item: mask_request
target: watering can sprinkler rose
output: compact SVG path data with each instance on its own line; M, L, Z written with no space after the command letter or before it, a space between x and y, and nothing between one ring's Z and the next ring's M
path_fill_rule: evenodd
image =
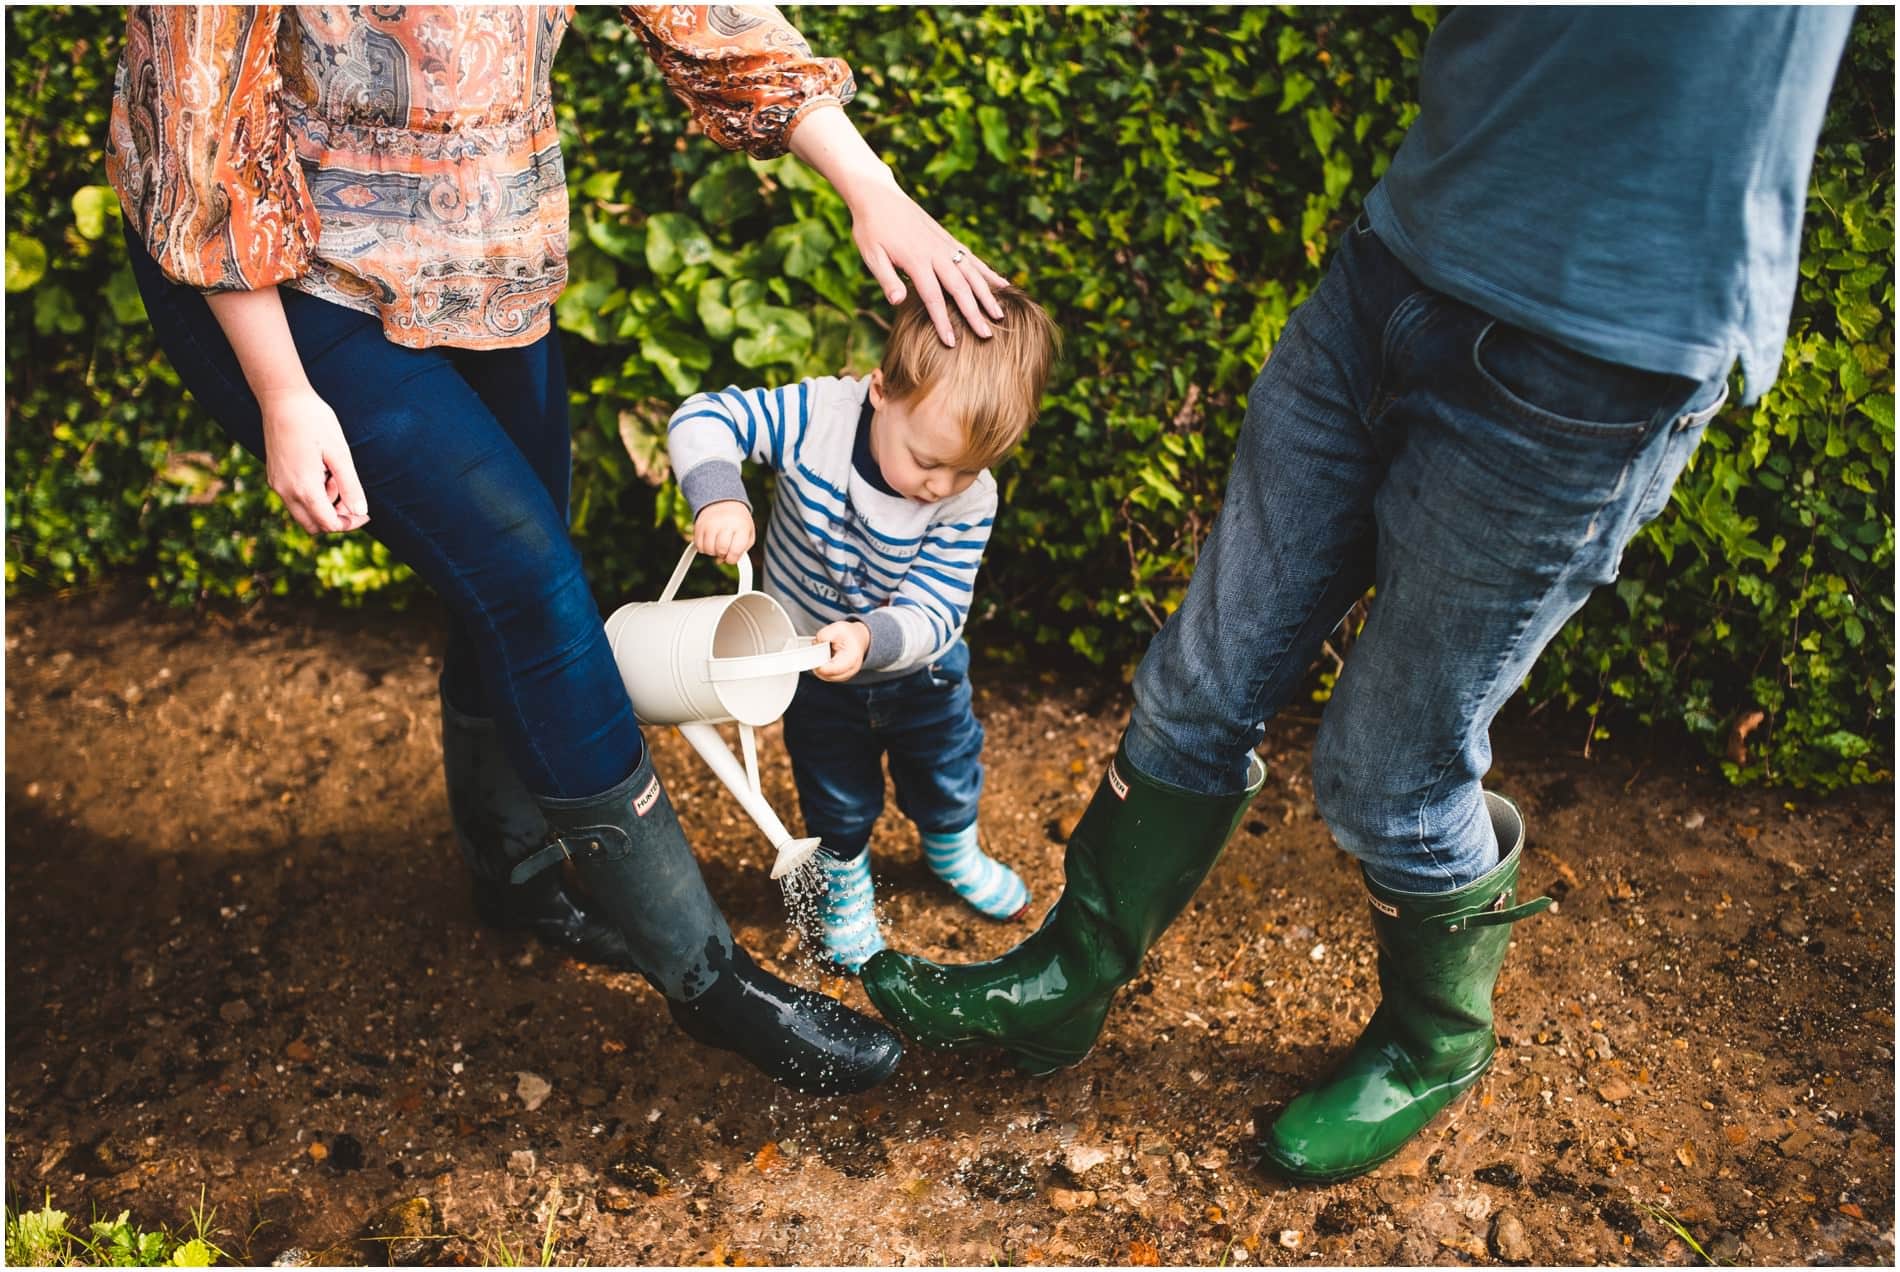
M777 880L797 870L820 847L820 838L793 838L761 793L755 729L779 720L795 695L800 673L821 666L831 656L828 643L799 635L779 602L753 588L752 565L744 556L738 563L738 588L735 594L684 600L674 598L697 553L689 544L657 601L624 604L607 619L605 634L638 719L676 727L760 828L777 854L770 876ZM735 758L715 725L729 721L737 722L744 766Z

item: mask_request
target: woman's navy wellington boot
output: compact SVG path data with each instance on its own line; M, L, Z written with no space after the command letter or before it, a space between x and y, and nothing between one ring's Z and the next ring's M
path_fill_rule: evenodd
M808 1094L841 1094L865 1090L888 1077L901 1059L902 1043L889 1028L827 996L790 984L758 966L734 940L710 893L648 754L627 779L597 797L538 801L553 830L553 842L515 869L514 879L524 880L570 856L598 910L624 932L637 968L667 999L675 1020L694 1039L741 1055L783 1085Z

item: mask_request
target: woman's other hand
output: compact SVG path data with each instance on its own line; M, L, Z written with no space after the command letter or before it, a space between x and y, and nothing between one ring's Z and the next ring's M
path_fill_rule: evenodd
M698 552L727 564L737 564L754 543L756 532L750 508L745 503L734 500L722 500L703 507L695 519L694 546Z
M909 293L902 276L908 276L945 346L955 346L955 336L948 317L945 295L955 302L973 331L985 339L992 333L988 320L1004 315L991 290L1009 282L963 246L900 187L890 169L870 150L841 108L815 109L796 125L790 149L834 185L852 213L854 242L889 303L901 304Z
M870 631L864 623L853 620L846 620L825 625L814 634L816 639L829 642L832 652L831 658L813 671L819 679L831 682L847 681L859 673L870 644Z
M313 534L356 530L369 523L368 506L336 413L312 390L304 387L260 398L268 481L299 526Z
M295 522L312 535L359 529L369 522L368 504L338 418L310 385L284 315L276 285L250 290L231 290L206 294L206 301L238 359L262 417L268 485L282 498Z

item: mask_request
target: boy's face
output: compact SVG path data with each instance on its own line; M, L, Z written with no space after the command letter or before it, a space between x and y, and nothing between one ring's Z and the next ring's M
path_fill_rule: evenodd
M968 444L962 424L933 405L942 394L933 391L902 402L885 394L880 370L871 378L870 399L875 413L871 430L871 451L887 484L905 498L929 504L969 489L982 470L958 466Z

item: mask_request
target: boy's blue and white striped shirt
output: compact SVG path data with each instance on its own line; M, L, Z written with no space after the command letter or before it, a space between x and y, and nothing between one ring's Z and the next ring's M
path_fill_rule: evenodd
M708 503L730 499L749 503L740 468L745 460L767 464L779 475L766 531L761 589L784 605L800 632L809 635L828 623L855 617L870 628L871 643L856 684L895 678L937 660L960 639L997 506L996 482L986 469L966 491L931 505L883 493L859 476L852 463L858 420L870 386L868 379L822 377L774 389L725 390L695 395L680 406L669 422L668 446L671 463L695 517Z

